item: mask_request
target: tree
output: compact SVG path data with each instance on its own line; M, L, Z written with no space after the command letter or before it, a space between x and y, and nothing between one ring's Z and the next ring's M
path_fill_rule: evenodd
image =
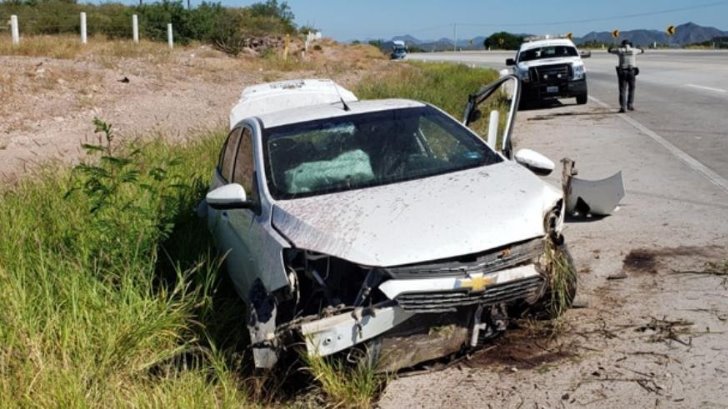
M382 47L382 40L370 40L369 39L368 44L375 47L380 48Z
M277 18L288 24L293 24L295 17L289 5L284 1L279 4L277 0L268 0L264 3L255 3L249 7L251 14L255 17L270 17Z
M517 50L525 37L516 35L506 32L499 32L493 34L484 40L484 44L483 44L486 49L496 49Z

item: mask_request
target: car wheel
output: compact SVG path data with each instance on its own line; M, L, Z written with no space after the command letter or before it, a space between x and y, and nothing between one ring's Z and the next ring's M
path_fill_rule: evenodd
M577 104L582 105L587 103L588 98L587 94L577 95L576 100Z

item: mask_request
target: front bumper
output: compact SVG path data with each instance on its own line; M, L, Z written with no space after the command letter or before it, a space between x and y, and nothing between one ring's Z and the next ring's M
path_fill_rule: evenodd
M587 94L587 85L586 76L580 80L545 82L522 82L523 85L522 98L526 100L537 100L549 98L564 98L575 97Z
M314 356L326 356L344 350L381 335L421 313L446 312L455 312L459 309L476 306L489 306L523 300L535 301L542 292L545 279L533 263L486 274L472 274L467 277L445 277L414 279L390 279L378 287L391 301L365 309L358 309L353 312L341 314L302 324L300 329L305 340L308 354Z

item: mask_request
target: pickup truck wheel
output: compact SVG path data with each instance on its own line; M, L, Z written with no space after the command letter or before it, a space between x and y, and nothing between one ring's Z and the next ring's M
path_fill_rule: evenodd
M582 94L584 95L578 95L576 98L576 100L577 104L582 105L587 103L588 98L587 94Z

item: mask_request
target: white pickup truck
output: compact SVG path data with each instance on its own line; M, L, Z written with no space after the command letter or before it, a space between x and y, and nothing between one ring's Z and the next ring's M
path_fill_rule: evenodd
M550 98L564 98L575 97L577 104L586 104L588 97L586 70L581 56L587 57L587 54L580 54L573 42L567 38L531 37L522 43L514 59L510 58L506 60L506 65L513 67L513 74L519 77L523 86L522 103L533 102L537 103Z

